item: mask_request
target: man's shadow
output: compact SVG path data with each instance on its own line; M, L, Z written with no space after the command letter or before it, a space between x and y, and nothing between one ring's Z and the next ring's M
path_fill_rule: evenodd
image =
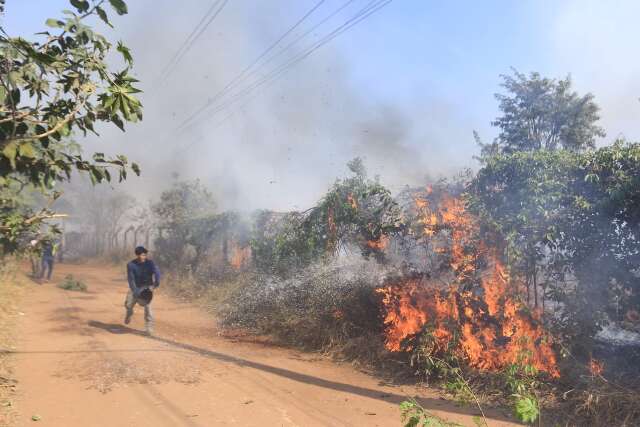
M136 335L172 346L184 350L190 351L205 357L226 363L230 363L240 367L248 367L292 380L298 382L388 402L398 405L402 402L407 400L408 396L390 393L349 384L333 381L265 364L244 359L161 337L147 334L120 324L109 324L92 320L87 325L115 334L129 334ZM416 397L415 400L426 409L439 410L474 416L480 415L476 407L460 407L438 398ZM512 421L494 410L491 414L491 419L506 421Z
M143 332L129 327L124 325L118 324L111 324L100 322L101 321L90 320L88 322L88 326L104 330L113 334L129 334L143 336L148 337L148 335Z

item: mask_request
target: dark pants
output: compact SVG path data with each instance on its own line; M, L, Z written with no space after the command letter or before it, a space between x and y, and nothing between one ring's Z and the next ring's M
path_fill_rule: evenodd
M46 257L46 256L42 258L42 262L41 266L40 277L41 279L45 277L45 270L46 272L46 276L47 280L51 279L54 262L54 257Z

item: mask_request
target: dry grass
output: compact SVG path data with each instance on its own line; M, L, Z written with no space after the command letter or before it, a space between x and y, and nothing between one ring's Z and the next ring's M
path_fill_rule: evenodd
M162 288L173 297L179 300L191 302L201 306L211 313L216 314L221 306L225 304L233 293L247 281L247 275L243 273L207 283L207 285L187 275L178 275L172 272L170 272L164 275Z
M590 381L578 385L574 388L556 397L556 405L550 405L553 409L551 414L558 426L582 426L586 425L618 427L630 427L640 425L640 388L636 387L630 388L613 384L603 379L595 378Z
M3 301L0 305L0 425L5 426L13 425L15 421L15 413L12 406L15 392L15 382L12 377L12 371L9 356L1 351L4 349L12 350L15 337L15 329L16 321L19 315L19 305L24 289L24 284L21 276L18 272L17 263L3 260L3 264L0 268L0 301Z

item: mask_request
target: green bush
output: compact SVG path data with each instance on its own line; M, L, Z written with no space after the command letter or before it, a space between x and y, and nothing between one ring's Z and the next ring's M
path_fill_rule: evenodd
M75 279L73 275L69 274L65 278L58 286L60 288L66 290L84 292L88 289L86 284L82 280Z

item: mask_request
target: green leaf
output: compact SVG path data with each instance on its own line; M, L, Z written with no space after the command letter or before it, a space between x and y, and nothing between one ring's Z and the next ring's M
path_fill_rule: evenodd
M104 22L109 26L113 28L113 25L109 22L107 12L106 14L105 10L98 6L97 8L96 6L96 12L103 22Z
M515 406L515 413L518 419L523 422L528 423L532 423L539 417L539 412L537 402L534 398L527 396L519 396L518 394Z
M137 163L133 162L131 165L131 168L137 176L139 176L141 172L139 165Z
M130 109L129 102L126 98L123 98L120 105L121 107L121 111L124 117L127 121L131 121L131 113Z
M85 0L70 0L70 3L81 13L87 12L89 10L90 6L89 2Z
M52 28L61 28L64 26L64 22L56 19L50 18L45 21L45 23L46 25Z
M117 51L121 53L123 57L124 60L131 66L133 63L133 59L129 48L122 43L122 41L118 41L117 47Z
M31 419L33 420L31 421L40 421L41 419L42 418L38 415L32 415Z
M119 15L123 15L128 13L128 11L126 3L122 0L109 0L110 3Z
M19 152L20 156L26 157L32 159L36 157L36 154L33 146L31 142L25 142L19 146Z
M60 128L57 133L61 136L67 136L70 134L70 130L69 123L64 123ZM59 122L59 120L56 120L54 126L58 126L57 125ZM55 138L58 139L59 141L59 138Z
M16 142L11 142L4 147L3 151L3 155L8 159L10 163L12 168L15 169L16 167L15 159L17 155L18 150L18 146Z
M32 51L31 53L30 51L30 57L31 57L35 60L46 65L51 65L56 59L54 56L40 52L36 51Z
M119 128L124 132L124 124L121 119L117 115L113 115L111 118L111 121Z
M14 106L17 106L20 102L21 98L21 94L20 89L15 89L11 91L11 99Z

